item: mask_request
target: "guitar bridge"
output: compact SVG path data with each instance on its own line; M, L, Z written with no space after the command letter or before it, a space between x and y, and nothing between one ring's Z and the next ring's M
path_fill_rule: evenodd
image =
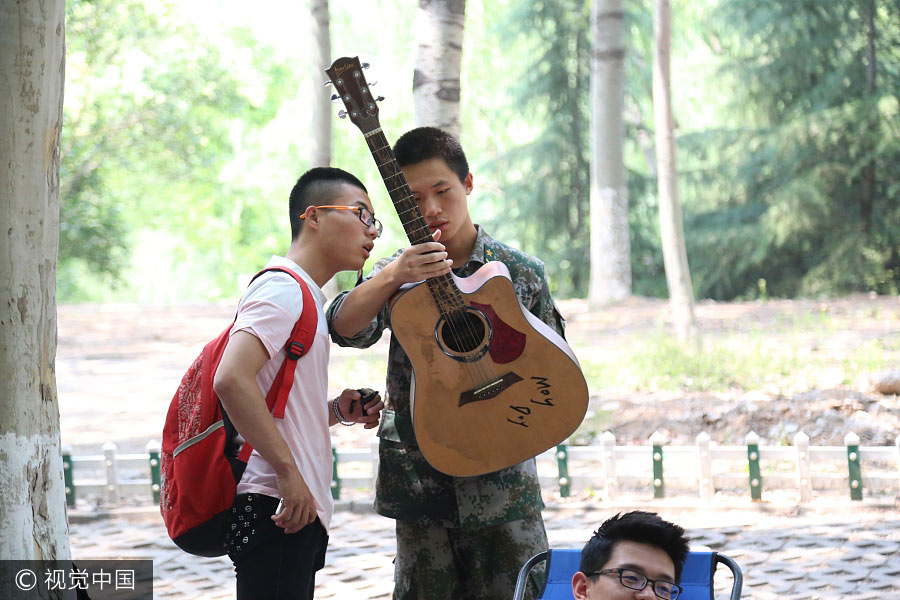
M474 402L487 400L497 396L509 387L517 382L522 381L522 378L513 372L509 372L498 379L480 387L471 389L464 392L460 395L459 407Z

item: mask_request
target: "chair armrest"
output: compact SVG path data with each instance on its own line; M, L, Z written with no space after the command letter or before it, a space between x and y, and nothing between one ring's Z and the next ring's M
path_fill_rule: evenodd
M527 577L532 567L538 563L547 559L551 552L548 550L539 553L528 559L519 571L514 592L514 600L523 600L527 581Z
M716 552L716 561L725 565L731 570L734 579L730 600L740 600L742 589L742 572L738 564L731 558L725 555Z

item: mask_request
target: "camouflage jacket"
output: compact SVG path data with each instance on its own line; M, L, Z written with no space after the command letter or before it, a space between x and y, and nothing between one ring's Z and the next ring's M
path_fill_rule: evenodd
M453 477L440 472L429 465L418 449L412 425L409 402L412 368L406 353L393 336L390 341L385 396L387 405L378 434L380 459L376 488L375 508L378 513L396 519L425 519L439 526L475 529L520 519L543 508L540 487L533 459L496 472L474 477ZM469 262L454 271L460 277L468 277L489 261L500 260L507 266L518 298L529 311L560 333L564 333L564 322L552 299L541 261L493 239L480 226ZM332 340L342 346L365 348L377 343L385 328L391 328L389 308L386 304L368 327L352 338L342 337L333 330L333 319L348 291L335 298L326 313ZM399 251L390 257L376 262L369 277L376 274L399 255Z

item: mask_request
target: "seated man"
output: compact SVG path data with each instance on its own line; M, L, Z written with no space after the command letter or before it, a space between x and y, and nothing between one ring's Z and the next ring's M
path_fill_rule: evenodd
M688 552L688 541L683 528L662 519L654 513L634 511L612 517L604 522L582 550L580 569L572 578L572 589L575 600L651 600L658 597L664 600L675 600L680 593L679 583L683 565Z

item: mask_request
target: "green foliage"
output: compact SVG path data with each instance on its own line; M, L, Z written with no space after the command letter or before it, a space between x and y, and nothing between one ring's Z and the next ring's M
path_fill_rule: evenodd
M72 0L67 3L67 75L61 169L59 295L61 300L116 299L163 301L232 297L242 281L272 254L284 253L289 240L285 209L287 191L306 165L308 94L322 92L321 81L301 43L262 36L252 24L214 29L206 18L191 24L182 4L133 0ZM700 0L673 5L673 95L686 241L696 296L722 299L837 294L859 290L896 294L900 289L900 158L900 12L873 1ZM463 58L462 139L477 178L473 215L501 239L543 259L557 297L584 296L588 284L590 0L474 0L468 4ZM625 0L625 145L634 294L666 296L667 292L659 235L651 98L652 15L650 2ZM358 55L372 62L383 95L381 122L391 140L412 126L413 10L401 2L332 6L333 55ZM333 162L364 179L387 232L376 246L376 258L406 243L364 143L350 123L334 120ZM179 290L173 294L145 283L161 279ZM874 63L870 63L868 8L872 15ZM299 19L308 18L304 8L291 7ZM351 285L354 274L345 274L340 284Z
M512 239L546 262L553 292L560 297L585 296L589 279L590 66L591 62L590 1L564 0L537 2L518 0L499 16L494 30L497 37L517 40L502 65L517 65L507 102L497 107L495 121L511 123L523 133L504 151L500 151L484 165L497 179L497 191L488 198L499 207L488 224L503 239ZM667 294L659 237L654 166L647 162L652 153L652 128L647 121L652 118L652 13L645 3L626 0L625 111L625 149L634 294L658 296Z
M689 349L660 330L656 335L635 341L628 347L619 349L609 362L585 360L584 369L590 388L607 389L688 391L697 390L758 389L774 374L785 376L798 366L798 360L789 347L774 351L764 346L760 336L738 336L716 342L701 350Z
M843 384L850 384L861 374L876 372L886 366L884 343L878 340L871 340L849 350L839 364L817 355L797 351L811 336L826 341L830 335L815 326L801 322L783 330L774 338L769 331L736 332L707 340L702 348L689 348L661 330L654 335L630 339L614 351L601 355L596 352L581 363L590 389L620 390L624 392L647 391L716 391L765 389L769 387L790 387L800 380L804 386L811 384L806 380L811 374L839 368L844 375ZM803 342L791 343L793 335Z
M212 249L206 254L233 261L239 270L249 261L229 249L236 239L259 236L260 229L271 232L270 207L241 199L253 193L252 188L222 185L218 178L248 132L272 119L286 93L287 72L262 51L254 54L252 81L240 79L218 50L204 43L197 31L177 20L167 2L148 5L134 0L122 2L77 0L67 3L67 34L68 46L65 121L62 142L59 280L61 299L96 299L104 287L121 285L139 231L162 230L178 241L174 256L190 247ZM231 274L198 282L212 291L225 279L231 284ZM257 44L244 31L234 32L235 44ZM212 268L206 272L217 274L223 270ZM219 240L218 249L208 241Z
M519 84L510 93L513 103L526 122L538 124L533 138L499 156L487 166L490 171L500 175L505 209L500 218L489 224L499 237L517 239L522 247L546 261L555 292L562 296L583 295L587 287L589 248L588 242L589 188L589 114L587 105L590 81L590 44L587 28L589 5L582 0L554 2L518 2L512 8L501 28L529 31L530 50L520 68Z
M661 247L658 212L658 203L655 191L655 181L636 170L629 170L628 177L630 244L631 251L632 293L639 296L666 297L668 293Z
M896 352L899 346L897 342L890 344L880 339L871 339L866 341L849 356L845 357L840 365L845 377L841 384L851 385L861 377L884 370L890 363L885 359L889 352Z
M759 279L765 279L767 292L775 296L832 295L861 289L896 295L900 282L900 192L893 174L900 170L900 140L895 93L900 83L899 13L879 7L873 18L873 64L869 56L866 2L782 2L774 0L727 0L715 11L711 38L725 56L721 80L736 87L730 113L741 117L725 131L702 131L680 138L691 169L686 173L686 235L697 296L726 299L757 296Z

